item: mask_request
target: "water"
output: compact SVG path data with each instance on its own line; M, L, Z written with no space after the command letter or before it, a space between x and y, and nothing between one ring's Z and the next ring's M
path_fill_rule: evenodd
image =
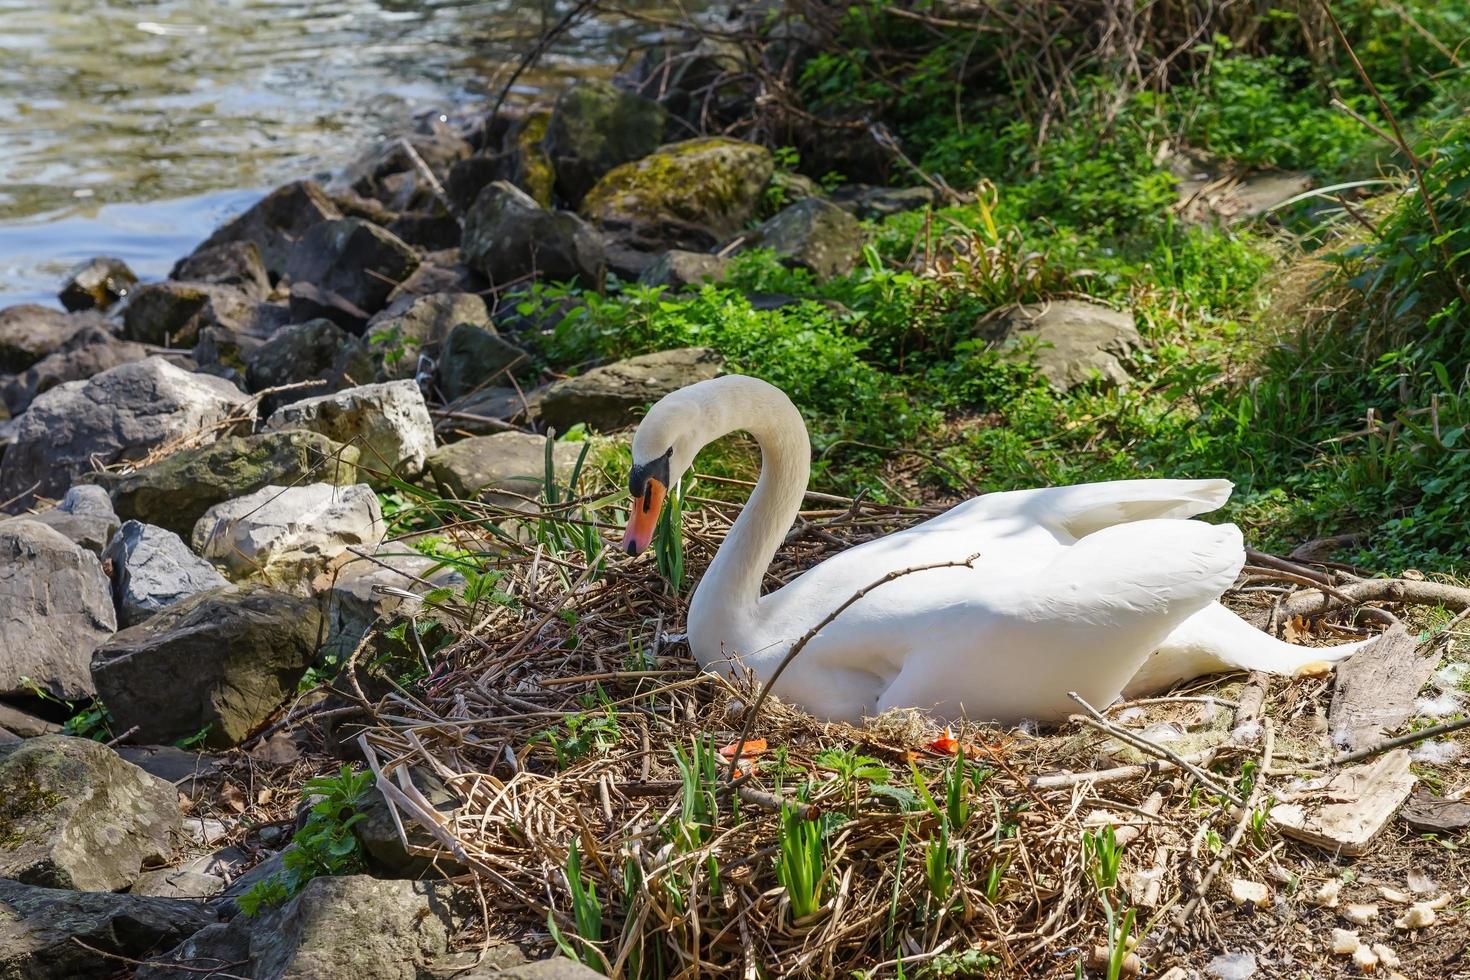
M382 133L401 128L423 111L447 111L492 100L529 40L567 8L563 0L442 0L0 0L0 306L29 301L53 304L58 281L73 262L97 254L118 255L145 278L158 277L223 219L247 207L265 187L341 165ZM593 21L582 25L516 87L524 98L573 74L604 73L639 36L636 26Z

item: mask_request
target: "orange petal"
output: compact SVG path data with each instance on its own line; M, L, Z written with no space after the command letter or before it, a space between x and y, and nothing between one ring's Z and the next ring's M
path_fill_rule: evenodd
M738 750L743 757L760 755L768 750L767 741L762 738L747 740L742 747L733 742L726 746L719 749L719 753L727 759L733 757Z
M925 747L930 751L945 754L953 754L959 745L951 728L947 726L943 734Z

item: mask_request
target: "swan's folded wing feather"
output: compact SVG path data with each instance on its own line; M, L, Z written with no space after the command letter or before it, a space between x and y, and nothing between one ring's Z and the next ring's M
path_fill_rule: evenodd
M1142 479L1085 484L1032 491L1024 509L1036 522L1078 540L1104 528L1146 520L1188 518L1217 509L1227 501L1233 489L1233 483L1223 479L1192 480Z

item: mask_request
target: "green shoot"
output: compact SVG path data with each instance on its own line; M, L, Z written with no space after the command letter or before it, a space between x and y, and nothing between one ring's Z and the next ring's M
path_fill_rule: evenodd
M788 804L783 806L780 816L779 841L776 869L778 881L786 889L793 919L799 922L816 913L822 905L827 878L826 850L819 822L802 817L798 808Z

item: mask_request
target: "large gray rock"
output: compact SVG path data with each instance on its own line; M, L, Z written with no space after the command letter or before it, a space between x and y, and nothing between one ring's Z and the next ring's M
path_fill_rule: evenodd
M418 980L429 975L429 965L447 952L449 937L459 921L447 905L447 891L431 883L397 880L383 881L360 875L314 878L296 898L277 909L266 909L253 918L238 916L229 923L206 928L151 965L139 969L135 980L198 980L197 962L228 962L232 973L264 980Z
M212 897L224 891L226 884L222 877L180 868L166 868L143 873L130 888L129 895L171 899L199 899Z
M0 701L0 726L21 737L28 738L61 732L61 726Z
M59 698L78 699L91 695L94 689L88 665L92 651L117 629L109 584L97 556L62 536L58 531L29 519L0 522L0 694L30 693L27 680Z
M278 278L285 273L289 256L296 243L316 224L341 217L341 213L321 188L311 180L301 180L279 187L249 209L214 232L195 252L195 257L209 249L232 242L253 242L259 250L260 257L271 276Z
M555 172L557 192L572 206L576 206L601 176L617 165L642 158L657 149L663 138L668 113L658 103L619 89L607 82L592 80L577 83L565 89L556 101L545 136L544 144Z
M79 264L69 271L58 296L64 308L71 312L93 309L105 310L127 295L138 282L136 274L120 259L109 257L94 257Z
M342 300L369 315L383 308L393 288L411 275L418 265L418 259L413 249L395 235L370 222L355 218L322 221L313 226L292 250L286 273L293 285L310 284L322 294Z
M684 348L644 355L590 370L585 374L556 382L547 388L539 401L539 414L548 426L562 432L580 422L605 432L632 424L652 402L686 385L718 376L723 370L723 361L719 354L707 348Z
M198 341L201 331L209 327L239 330L247 328L256 314L256 301L234 288L213 284L164 281L136 286L123 312L122 337L127 340L173 348L192 347Z
M119 957L138 959L172 946L215 921L215 916L197 901L38 887L0 878L0 976L10 980L75 980L113 976L119 968Z
M479 969L457 975L454 980L596 980L601 974L574 960L563 956L487 971Z
M235 578L252 577L282 586L294 586L312 578L351 547L372 552L387 533L376 494L366 485L335 486L324 482L291 487L267 486L247 496L213 506L197 522L192 539L197 553L222 565Z
M292 485L304 482L328 482L346 486L357 482L358 446L342 444L316 432L287 429L243 437L227 437L208 445L175 453L160 461L127 474L100 476L101 484L109 489L118 517L158 525L182 536L191 534L200 517L213 505L248 495L267 485Z
M903 188L857 184L850 184L840 188L832 194L832 202L860 219L879 220L895 214L932 206L937 202L938 196L934 189L926 186L919 186Z
M864 241L861 227L853 216L841 208L819 197L810 197L789 206L743 236L742 250L771 249L785 266L809 270L820 282L846 274L853 269Z
M326 662L343 663L370 628L416 612L421 608L421 601L404 594L416 595L428 586L453 588L464 584L463 576L454 568L407 549L403 545L381 544L373 555L373 560L358 558L331 569L314 583L315 590L326 597L328 639L322 648L321 657Z
M178 535L171 531L133 520L122 525L103 556L111 565L114 599L121 628L135 625L162 609L195 594L229 585L228 581L208 562L194 554Z
M178 262L170 274L171 279L187 282L205 283L233 287L252 299L263 300L270 294L270 279L258 246L252 241L245 240L225 243L200 250Z
M494 284L504 284L530 276L552 281L576 281L584 287L599 288L604 280L605 257L600 237L576 213L546 210L523 191L508 182L497 181L484 188L466 216L462 248L465 263L484 274Z
M31 304L0 308L0 373L12 374L24 371L44 357L61 349L78 331L90 326L106 329L107 321L97 312L70 314L47 307Z
M98 691L122 731L138 725L137 741L166 744L205 732L204 745L223 749L237 744L274 713L295 690L298 681L312 663L324 634L322 613L316 602L259 586L231 586L185 599L139 624L116 634L93 653L92 670Z
M461 440L440 448L428 458L427 468L430 475L445 492L461 499L483 498L494 504L520 509L525 506L520 497L538 498L544 482L546 437L517 432L503 432ZM579 454L580 446L573 443L557 443L553 450L553 460L558 479L567 479Z
M421 295L406 295L396 299L369 321L365 335L383 380L396 380L416 377L420 352L436 355L452 329L463 324L489 328L492 321L483 299L474 293L450 292Z
M729 262L727 258L712 254L675 249L671 249L664 253L640 275L639 280L643 285L664 286L675 291L723 281L728 271Z
M267 430L304 429L320 433L338 442L356 446L360 452L358 466L360 474L372 485L382 486L391 475L407 481L421 473L425 459L434 447L434 429L422 393L412 380L402 380L352 388L333 394L305 399L282 407L269 416Z
M247 361L247 382L251 391L258 392L266 389L312 381L320 383L270 395L262 402L262 413L267 414L281 405L307 397L318 396L370 381L375 372L372 356L363 342L326 318L284 327L250 354Z
M70 488L63 499L57 506L18 518L44 524L60 533L69 540L100 557L119 527L120 522L105 491L96 486L80 484Z
M467 435L482 435L505 431L516 424L523 423L535 417L539 397L536 392L525 393L515 388L492 385L456 401L447 408L445 417L438 425L439 431Z
M181 822L176 790L169 784L122 760L113 750L97 742L60 735L49 735L0 747L0 878L12 878L27 884L92 891L112 891L127 887L138 875L144 863L171 855Z
M95 465L141 459L164 443L187 435L212 442L217 424L242 412L248 396L223 379L186 372L160 358L154 357L110 369L88 380L64 383L37 397L18 424L14 443L0 459L0 500L22 496L35 485L35 493L58 497L80 474L91 471Z
M596 225L647 252L671 248L707 250L741 230L756 213L774 168L770 153L762 146L721 137L708 137L667 145L641 160L616 167L601 178L582 202L580 212Z
M445 397L451 400L461 398L487 385L507 382L516 368L524 369L529 363L529 354L502 338L494 328L460 324L451 330L441 349L438 364L438 384Z
M1109 385L1125 384L1131 379L1122 362L1143 348L1143 343L1131 314L1084 301L1067 300L1007 307L989 314L979 326L981 336L1018 362L1034 357L1038 370L1054 387L1065 391L1096 378Z
M58 349L0 385L0 396L11 413L17 415L25 411L38 395L68 381L85 380L112 368L146 358L149 352L143 344L119 340L109 331L100 326L92 325L78 330Z

